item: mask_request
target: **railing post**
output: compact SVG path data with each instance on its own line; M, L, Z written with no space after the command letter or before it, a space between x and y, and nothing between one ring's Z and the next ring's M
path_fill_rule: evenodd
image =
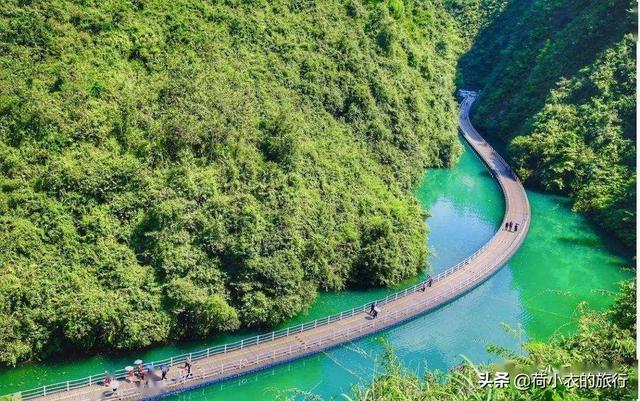
M272 341L274 341L275 335L275 331L272 331Z
M43 386L43 396L44 396L48 395L46 393L46 386L47 385Z
M207 358L211 357L210 356L210 348L207 348Z
M244 339L241 340L240 349L242 349L244 344Z
M289 336L289 332L290 330L288 327L286 331L286 336Z
M171 357L170 360L170 367L173 367L174 363L173 362L173 357Z
M227 344L225 344L224 347L224 352L226 355L227 351Z
M92 384L92 376L89 376L89 386L93 385Z

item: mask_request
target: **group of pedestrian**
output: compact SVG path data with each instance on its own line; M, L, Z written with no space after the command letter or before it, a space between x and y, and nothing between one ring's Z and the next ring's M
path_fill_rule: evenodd
M377 318L378 314L379 314L380 310L376 304L375 302L370 305L370 306L368 310L368 314L374 319ZM431 276L427 281L423 282L421 287L420 288L421 292L425 292L428 287L432 287L433 282L433 278Z
M431 287L433 283L433 278L429 278L426 282L423 282L421 289L422 292L425 292L427 287Z
M516 223L511 222L513 221L509 221L505 223L505 230L510 231L517 232L520 224Z
M149 380L150 376L154 377L152 381L157 381L166 382L168 380L168 374L170 370L170 366L164 364L159 367L160 373L160 377L156 376L153 371L153 366L151 369L146 367L141 360L136 360L133 366L126 367L127 375L124 379L130 383L138 382L140 385L149 386ZM192 360L189 358L184 362L184 366L180 366L179 370L179 374L177 379L179 383L183 383L188 379L194 377ZM117 391L120 384L119 380L108 372L105 372L105 374L103 382L104 386L110 388L113 396L118 395ZM151 384L154 386L157 384L153 383Z

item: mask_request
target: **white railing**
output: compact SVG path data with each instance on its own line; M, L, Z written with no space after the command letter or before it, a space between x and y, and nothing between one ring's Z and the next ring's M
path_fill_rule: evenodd
M263 334L258 335L231 343L224 344L147 363L144 365L152 369L165 365L172 367L188 360L195 361L205 359L218 354L224 354L251 346L272 341L319 327L348 318L360 313L365 312L370 305L374 303L380 307L420 290L429 278L405 289L389 295L381 299L369 302L360 306L322 318ZM50 395L56 393L69 391L104 382L104 372L79 379L70 380L19 392L22 399L27 400ZM486 244L467 258L450 268L430 278L436 282L447 277L466 266L490 244L497 234ZM114 379L124 379L128 373L123 369L110 373Z
M431 307L435 307L448 300L453 298L462 291L471 287L480 281L479 276L472 277L452 287L443 293L420 302L412 304L398 311L383 315L379 318L363 321L363 323L340 330L331 331L330 333L308 339L303 343L292 343L246 358L242 358L229 362L201 368L197 375L183 381L170 384L158 391L166 392L175 391L187 386L194 380L203 380L213 376L223 375L227 373L257 366L267 361L274 362L280 359L286 359L291 356L309 353L316 349L332 345L341 342L343 338L359 337L383 329L392 324L396 324L413 316L416 311L423 311ZM92 398L86 398L85 401L90 401L124 399L141 394L137 387L106 396L102 395ZM66 397L62 396L58 401L64 401Z
M477 152L479 152L473 145L473 141L477 141L484 146L490 146L486 140L477 132L471 123L469 115L469 112L471 105L475 100L475 91L459 91L465 96L465 100L469 105L460 115L461 119L464 119L477 138L470 135L462 128L463 134L467 140L474 149L474 155L489 168L489 170L498 182L501 190L505 199L505 220L510 210L510 197L499 175L499 172L492 167L489 162L481 158ZM519 189L524 193L524 189L519 178L500 154L492 149L492 156L497 157L504 168L509 170L509 173L519 185ZM530 212L530 207L525 193L523 197L524 198L526 210L521 213L521 217L523 226L527 223ZM503 220L502 225L506 222Z
M342 320L363 312L373 303L379 306L383 306L398 299L418 291L429 279L389 295L384 298L344 311L319 319L244 339L231 343L224 344L147 363L146 366L152 369L165 365L171 367L189 360L194 362L220 354L224 354L251 346L271 341L327 325L334 322ZM100 373L83 378L61 382L15 393L21 399L28 400L57 393L65 392L101 383L104 379L104 374ZM498 230L489 241L471 255L452 267L432 277L433 282L440 281L466 266L489 246L500 233ZM496 176L505 199L505 217L509 211L510 198L500 179ZM452 295L475 279L472 278L435 298ZM110 375L116 379L124 379L128 374L123 368ZM499 157L504 166L508 167L508 163L494 150L493 154ZM402 310L407 310L411 308L421 308L423 304L414 304ZM374 324L389 318L385 316L382 320L373 320L364 325ZM222 365L221 370L230 369L229 365ZM268 354L276 358L277 353L270 351ZM524 215L525 223L528 216L528 209ZM261 359L261 355L256 355L256 362ZM298 348L289 346L290 351ZM517 175L511 174L519 181ZM489 167L495 175L493 168ZM117 396L122 398L122 393ZM468 114L464 117L468 120ZM429 302L435 300L431 298ZM60 399L64 399L63 395Z

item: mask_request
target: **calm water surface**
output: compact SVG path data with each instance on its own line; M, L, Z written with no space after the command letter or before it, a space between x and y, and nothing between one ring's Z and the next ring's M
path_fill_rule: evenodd
M274 400L284 396L303 398L303 392L310 392L328 399L343 399L340 394L349 393L353 385L371 378L384 351L384 342L390 343L407 367L420 373L427 369L445 370L459 363L463 355L478 363L493 361L494 357L486 351L487 345L494 344L517 349L519 343L533 339L545 339L557 332L568 333L575 328L575 311L578 304L584 301L594 308L602 310L613 301L618 282L633 275L621 269L632 264L630 256L610 242L581 216L570 211L570 203L566 198L528 191L533 215L529 235L523 246L505 268L477 289L445 307L381 334L321 354L224 383L190 391L167 399L172 401L257 400ZM427 219L432 270L438 272L460 261L483 245L499 227L505 203L496 184L468 147L457 166L451 169L426 171L422 184L414 192L430 215ZM107 369L117 369L132 362L132 357L96 356L79 360L51 361L0 371L0 395L45 384L84 376ZM335 313L383 296L392 290L365 291L322 294L309 312L283 325L291 325ZM242 335L222 336L201 342L159 347L133 355L149 361L242 338L255 332ZM504 324L516 330L516 335L506 332Z

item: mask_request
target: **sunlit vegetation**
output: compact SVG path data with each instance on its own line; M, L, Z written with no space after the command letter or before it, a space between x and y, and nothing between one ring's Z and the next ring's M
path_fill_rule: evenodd
M628 0L597 1L537 0L532 1L512 0L506 3L489 0L475 0L469 4L502 5L502 11L488 21L483 14L476 18L479 31L469 52L461 58L459 76L462 85L482 90L473 113L473 121L483 132L509 144L509 154L518 173L530 183L550 191L566 193L572 197L575 209L586 213L629 246L635 246L636 197L635 184L636 121L635 114L636 63L635 59L636 3Z
M455 20L459 35L463 40L466 49L470 48L474 42L479 32L490 26L493 21L502 13L510 2L510 0L444 0L444 4L450 14ZM459 83L464 87L464 80ZM458 73L462 73L465 71L459 70Z
M455 82L482 91L473 119L477 127L510 143L509 152L521 177L549 190L570 193L578 210L587 212L630 245L635 239L635 66L631 1L504 0L378 1L348 0L231 0L214 2L195 0L58 0L42 2L7 0L0 5L0 364L11 364L68 350L132 349L177 339L206 336L243 327L270 327L305 310L319 291L356 287L391 286L422 271L426 266L424 214L410 191L427 167L446 167L455 162L461 150L456 134ZM469 51L455 67L464 48Z
M410 191L427 166L450 166L462 151L456 135L455 65L461 46L454 24L442 5L410 1L308 0L203 1L195 0L26 1L6 0L0 6L0 363L12 364L65 350L132 349L175 339L203 336L244 326L271 326L303 311L319 291L357 286L390 286L426 268L425 230L422 211Z

